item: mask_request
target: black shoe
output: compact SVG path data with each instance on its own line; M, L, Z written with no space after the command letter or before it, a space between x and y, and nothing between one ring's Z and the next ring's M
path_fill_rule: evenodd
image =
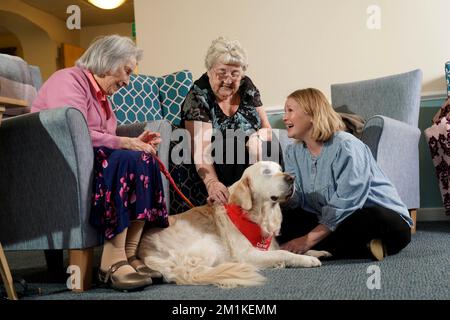
M137 272L123 275L113 275L119 268L123 266L128 265L128 261L123 260L116 263L110 266L107 271L103 271L99 268L99 280L112 288L116 290L127 292L130 291L134 291L142 289L153 283L151 277L141 274Z

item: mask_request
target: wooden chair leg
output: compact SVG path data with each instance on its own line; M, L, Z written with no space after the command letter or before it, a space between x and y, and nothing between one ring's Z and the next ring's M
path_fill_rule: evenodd
M409 212L411 217L413 221L413 227L411 229L411 234L412 234L416 233L416 229L417 209L410 209Z
M72 290L76 292L82 292L87 290L91 287L92 279L92 268L93 252L93 248L89 248L85 249L75 249L69 250L69 268L73 268L74 273L71 276L70 281L72 281Z
M0 125L3 117L3 114L5 111L6 110L5 107L1 107L0 105Z
M14 287L13 280L9 267L7 260L2 247L1 242L0 245L0 269L1 277L3 281L7 294L8 298L11 300L18 300L17 294Z

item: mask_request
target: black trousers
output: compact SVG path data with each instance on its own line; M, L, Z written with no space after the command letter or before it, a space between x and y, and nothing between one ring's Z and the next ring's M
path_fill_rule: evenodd
M370 252L367 245L372 239L380 238L386 247L387 254L392 255L397 253L409 244L411 237L411 231L409 226L398 213L382 207L378 207L364 208L356 211L339 224L336 230L329 235L311 249L316 250L324 250L330 252L334 258L370 258ZM276 240L281 244L288 241L302 236L308 233L318 225L318 220L316 214L299 209L294 210L283 210L283 218L280 235Z

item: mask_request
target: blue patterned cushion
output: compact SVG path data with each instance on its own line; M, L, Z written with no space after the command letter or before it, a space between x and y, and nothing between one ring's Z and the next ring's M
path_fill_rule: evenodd
M114 111L119 125L140 122L145 122L153 120L159 120L163 119L160 102L159 101L158 78L144 75L131 75L129 83L127 87L123 87L113 94L110 99L113 111Z
M158 78L159 94L163 117L174 125L179 126L181 119L181 106L191 87L193 82L192 79L192 73L186 69L175 73L163 76Z
M447 86L447 97L450 98L450 61L447 61L445 65L445 70Z

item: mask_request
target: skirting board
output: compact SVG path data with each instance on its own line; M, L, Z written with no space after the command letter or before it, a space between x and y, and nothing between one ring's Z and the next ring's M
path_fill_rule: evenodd
M417 215L417 220L418 222L423 221L450 221L450 216L445 215L444 208L440 207L442 208L418 208Z

